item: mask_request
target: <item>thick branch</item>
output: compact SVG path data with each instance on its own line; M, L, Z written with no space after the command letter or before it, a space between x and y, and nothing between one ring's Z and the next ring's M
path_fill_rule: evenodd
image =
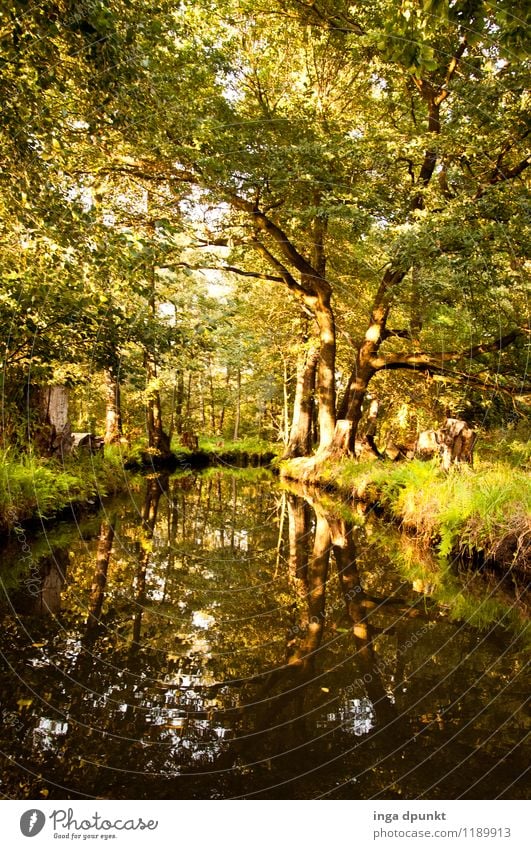
M510 169L497 165L489 180L489 185L494 185L501 182L518 177L521 173L531 165L531 153Z
M517 329L489 343L481 343L462 351L455 352L439 352L432 354L426 352L400 353L375 357L371 358L371 366L376 371L383 369L397 369L401 368L425 370L431 367L440 368L442 363L475 358L483 354L498 351L507 347L520 337L525 335L525 330Z
M482 391L490 390L494 391L498 391L513 398L517 398L523 399L531 394L531 386L520 386L512 388L496 382L491 382L478 378L474 375L466 372L461 372L431 365L424 366L406 362L388 364L384 368L388 370L399 370L413 371L420 375L424 375L432 377L439 377L457 382Z
M253 239L251 243L255 249L261 253L267 260L278 272L280 276L280 280L286 284L290 290L294 292L306 302L308 298L315 297L312 292L311 294L299 284L284 265L257 239Z
M448 95L448 89L451 81L458 68L461 59L467 47L467 40L465 36L460 43L449 64L445 81L437 97L436 101L438 101L440 105Z
M330 292L330 283L320 276L314 268L295 247L281 228L277 225L262 211L251 202L232 193L228 198L234 207L252 215L255 226L260 230L268 234L275 242L284 256L298 272L302 274L314 289L311 294L316 295L321 289Z

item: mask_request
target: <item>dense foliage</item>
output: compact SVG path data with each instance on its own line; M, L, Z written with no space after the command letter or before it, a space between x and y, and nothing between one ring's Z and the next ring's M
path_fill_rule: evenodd
M337 418L350 422L350 448L366 412L368 391L380 401L379 439L406 439L450 410L481 426L508 425L525 414L530 392L526 369L529 330L526 279L529 234L527 176L528 106L527 5L460 0L373 0L361 3L293 0L201 0L192 4L62 0L35 5L7 0L0 38L0 94L4 106L0 137L1 280L3 444L24 447L29 439L43 451L42 427L56 426L42 406L42 387L69 387L72 429L102 431L107 413L107 442L143 436L153 451L167 451L171 440L195 431L224 438L252 436L290 442L296 454L313 444L330 447ZM301 405L308 412L306 436L301 430Z

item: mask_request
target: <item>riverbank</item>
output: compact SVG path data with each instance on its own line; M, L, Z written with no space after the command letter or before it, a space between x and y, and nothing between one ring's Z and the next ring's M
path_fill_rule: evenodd
M5 536L15 527L56 517L69 508L73 510L92 507L106 497L127 491L130 485L130 477L124 469L120 451L113 449L106 449L105 455L100 454L69 458L64 461L42 458L32 454L16 455L4 451L0 459L0 535Z
M361 504L365 510L375 509L425 546L433 548L442 562L457 558L473 566L499 568L506 572L513 571L528 576L531 572L531 479L524 469L505 463L480 460L473 469L467 466L456 468L446 475L436 461L424 462L417 460L402 463L378 462L360 463L353 459L329 460L318 463L312 458L298 458L280 463L280 474L284 479L300 481L334 491L347 501Z
M130 491L133 474L165 471L172 473L196 472L217 465L227 468L256 467L268 465L277 456L266 443L257 444L257 440L237 443L200 444L199 450L192 451L179 446L165 457L147 453L145 449L137 447L125 450L120 446L107 446L103 454L69 456L63 461L39 457L33 454L16 454L6 451L0 455L0 536L6 536L16 527L59 517L66 510L76 511L90 509L104 498Z

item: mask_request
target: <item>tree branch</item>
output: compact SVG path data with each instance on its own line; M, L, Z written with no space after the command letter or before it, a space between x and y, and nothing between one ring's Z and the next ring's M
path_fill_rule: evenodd
M276 224L261 210L251 202L235 194L230 194L229 199L234 207L252 215L255 226L260 230L268 234L274 240L284 256L293 266L309 283L313 290L309 294L316 296L320 290L330 293L330 285L326 279L320 276L316 270L295 247L280 227ZM287 272L286 267L281 267Z
M471 387L483 391L489 390L498 391L515 399L521 399L525 398L531 394L531 385L527 386L509 387L496 382L495 383L480 379L474 375L469 373L446 369L432 365L422 366L410 363L394 363L382 368L391 370L395 370L399 369L409 371L413 371L420 375L427 375L431 377L439 377L457 382L462 384L466 384Z
M240 276L269 281L282 283L286 282L283 277L266 274L261 272L249 271L228 265L224 266L202 266L204 265L194 266L184 263L179 263L178 266L187 268L193 270L197 270L201 271L206 270L211 270L223 272L229 272Z
M489 185L493 185L517 177L527 168L531 165L531 153L521 160L521 161L511 168L504 168L497 164L489 180Z
M518 328L489 343L481 343L462 351L429 353L425 352L405 353L390 354L371 358L371 365L375 371L386 369L413 369L426 370L430 368L441 369L441 364L447 362L449 363L467 359L473 359L483 354L501 350L513 343L516 339L525 335L527 331L523 329Z
M256 237L251 243L255 249L263 255L267 260L278 272L280 276L280 280L286 284L290 290L294 292L305 301L315 295L308 293L295 279L288 270Z

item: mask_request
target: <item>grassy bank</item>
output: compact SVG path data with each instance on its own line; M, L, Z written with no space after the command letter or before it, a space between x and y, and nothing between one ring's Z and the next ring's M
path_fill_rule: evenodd
M363 502L370 506L378 507L421 542L435 548L441 561L458 556L484 563L531 572L531 480L525 469L511 464L480 459L473 469L466 466L454 469L448 474L443 472L436 461L426 462L415 460L398 464L387 462L360 463L349 459L340 461L328 460L305 473L304 462L299 460L283 463L280 468L284 476L335 488L344 498Z
M118 449L106 449L105 456L101 455L68 458L64 463L31 455L16 455L8 451L0 454L0 533L7 533L14 525L36 519L49 518L59 513L70 504L92 502L97 499L127 490L128 480L123 469L123 459Z
M125 491L129 488L131 470L150 469L145 460L145 446L141 441L124 450L121 446L106 446L104 455L99 454L68 457L62 462L29 454L16 454L8 450L0 453L0 534L5 534L17 524L55 516L71 504L89 503L106 496ZM190 468L195 467L192 462L194 458L204 461L195 465L202 468L221 460L227 465L242 460L245 464L274 456L274 446L261 440L249 439L234 441L222 441L206 438L201 439L198 452L193 452L177 443L173 444L175 464L163 462L163 466L177 471L188 470L186 458L190 458Z

